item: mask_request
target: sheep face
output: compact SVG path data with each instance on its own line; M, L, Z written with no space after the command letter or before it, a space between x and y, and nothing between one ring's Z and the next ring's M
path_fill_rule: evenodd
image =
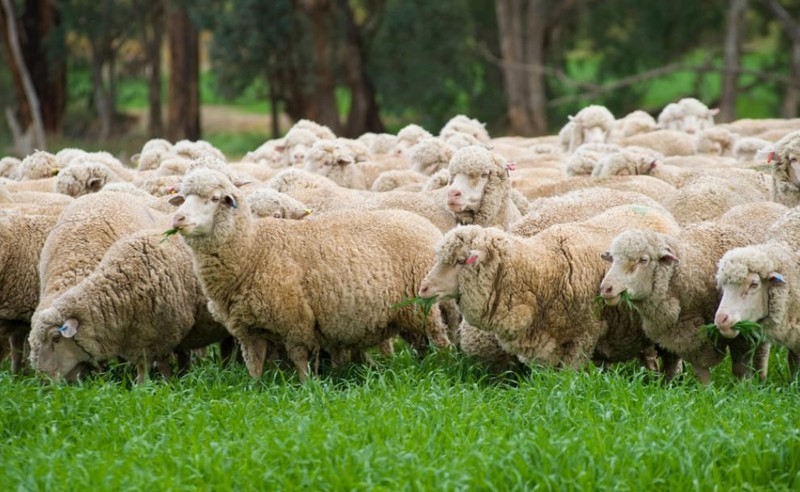
M597 126L589 128L583 128L582 132L583 142L584 144L601 143L605 143L607 135L606 131L602 127Z
M303 164L309 152L309 148L304 144L298 144L291 148L288 152L288 156L289 160L288 165L293 166L298 166Z
M423 280L420 286L418 293L419 297L456 297L458 293L458 273L463 264L449 264L441 262L437 262Z
M601 255L603 259L612 263L611 267L600 284L600 294L605 301L607 305L614 306L618 304L623 292L627 292L632 301L643 301L650 297L653 292L657 270L661 268L670 268L678 264L679 260L668 245L657 235L648 231L631 230L622 233L612 242L611 250Z
M56 319L50 315L56 315L56 310L47 310L42 312L42 321L49 326L42 331L35 330L39 333L43 333L44 339L38 352L38 356L34 362L35 368L53 378L61 377L68 382L75 382L90 369L91 356L83 350L75 339L80 325L77 319L73 318L66 319L62 324L48 322L48 318Z
M794 185L800 186L800 162L796 153L790 151L785 158L788 174L789 179Z
M399 158L405 157L409 154L410 150L410 143L404 140L399 140L389 153L391 156Z
M735 281L727 282L721 285L722 298L715 316L715 323L722 335L728 338L733 338L738 335L738 331L733 329L733 325L741 321L751 321L758 322L769 315L769 291L771 287L779 287L785 284L783 277L777 272L770 273L767 278L763 279L756 273L748 272L745 276Z
M221 206L237 208L237 201L233 194L225 193L217 188L208 196L201 196L193 193L186 196L176 195L168 201L173 205L180 205L173 218L173 228L178 230L185 237L202 237L209 236L214 230L216 224L218 212Z
M490 172L486 170L478 174L458 173L450 178L447 197L449 209L454 212L472 211L480 209L486 186L489 180Z

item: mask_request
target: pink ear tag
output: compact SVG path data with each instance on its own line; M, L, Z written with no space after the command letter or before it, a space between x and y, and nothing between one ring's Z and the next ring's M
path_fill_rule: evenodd
M465 264L470 265L474 264L477 260L478 259L477 255L471 255L465 262Z
M516 169L516 163L514 162L509 162L511 163L507 163L506 168L511 171L517 170Z
M771 163L773 161L774 155L774 150L769 152L767 160L767 163Z

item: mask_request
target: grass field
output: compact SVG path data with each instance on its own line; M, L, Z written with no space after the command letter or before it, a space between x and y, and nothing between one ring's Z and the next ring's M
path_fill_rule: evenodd
M158 380L133 388L127 376L102 376L75 386L48 385L32 377L14 378L5 370L0 373L0 478L4 490L329 490L528 490L532 489L711 490L797 489L800 485L799 388L789 380L783 355L773 355L769 382L733 382L727 364L714 369L715 384L704 388L688 378L666 387L628 364L607 372L594 369L579 372L535 370L523 376L490 377L461 356L448 352L432 353L420 363L405 349L391 359L379 361L376 368L356 367L298 384L292 372L270 371L259 381L251 381L243 368L221 369L212 361L204 361L182 379L169 382Z

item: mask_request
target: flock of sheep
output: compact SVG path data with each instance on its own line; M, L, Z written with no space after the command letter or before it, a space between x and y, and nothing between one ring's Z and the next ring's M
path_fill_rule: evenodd
M793 371L800 361L800 203L800 120L743 120L715 126L712 111L694 98L668 105L656 119L639 110L617 120L604 106L588 106L572 117L557 136L490 138L482 123L464 116L454 116L436 136L413 124L394 134L366 134L355 140L338 138L326 127L301 119L283 138L268 141L234 164L208 142L150 140L128 167L108 153L68 149L0 160L0 336L15 373L29 366L52 377L72 381L118 357L135 365L140 383L153 367L170 377L174 358L180 371L188 369L192 351L220 342L223 358L233 361L238 348L250 375L260 377L266 362L291 361L303 381L328 356L333 364L365 361L371 347L390 355L396 335L418 350L454 345L496 371L527 364L578 368L590 362L605 364L634 359L672 379L688 361L701 383L710 381L710 370L730 352L735 375L766 377L770 343L786 346ZM755 347L738 332L742 322L760 323L767 340ZM715 323L720 337L709 336L703 326ZM423 316L414 304L426 304Z

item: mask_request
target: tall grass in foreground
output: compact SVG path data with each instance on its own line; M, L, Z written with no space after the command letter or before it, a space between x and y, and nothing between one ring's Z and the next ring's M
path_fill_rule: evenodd
M729 362L714 370L714 384L703 388L689 376L666 387L629 363L611 370L559 371L535 369L524 375L489 376L459 354L435 351L420 362L406 349L389 360L379 360L377 367L355 366L298 384L293 372L268 371L260 381L251 381L244 368L219 369L213 361L204 361L183 378L170 382L155 380L136 388L127 377L102 376L75 386L46 385L36 378L14 378L6 369L0 373L0 482L5 490L128 490L264 489L268 490L529 489L533 488L650 490L800 488L800 431L798 427L800 388L789 380L784 354L773 354L769 383L737 382L730 376Z

